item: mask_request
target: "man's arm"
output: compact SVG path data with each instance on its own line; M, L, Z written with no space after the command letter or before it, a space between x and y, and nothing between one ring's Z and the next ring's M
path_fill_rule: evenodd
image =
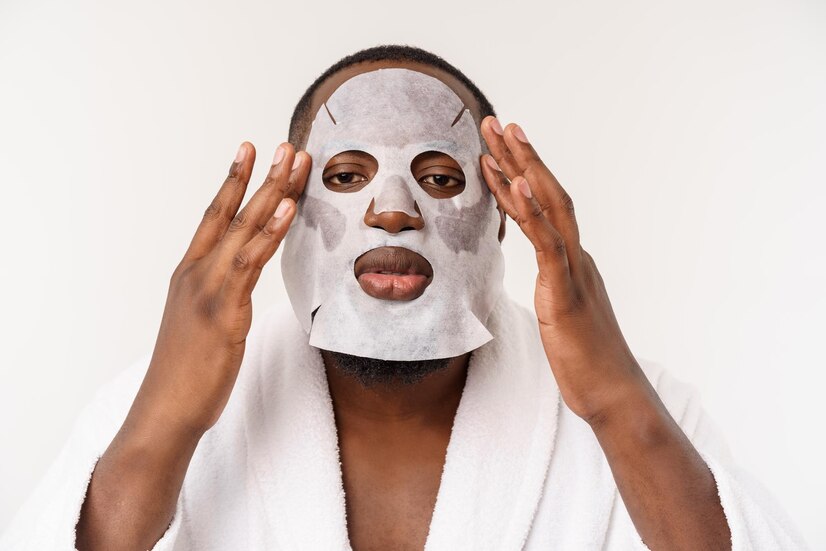
M607 459L622 499L638 533L650 549L731 549L731 533L718 495L717 484L712 473L689 439L668 411L650 384L642 384L637 395L619 400L613 409L587 419Z
M180 430L169 423L157 422L143 422L131 413L95 466L76 529L78 550L97 549L151 549L165 533L172 520L177 500L191 459L200 439L200 434Z
M271 259L295 215L295 201L302 191L311 166L307 153L297 153L289 143L279 146L265 182L239 212L254 163L255 151L251 144L242 145L223 185L207 210L183 259L173 274L158 337L147 372L124 423L95 467L76 528L77 549L150 549L158 542L171 522L187 469L202 435L217 422L226 405L240 369L252 316L251 294L265 264Z
M534 150L521 129L513 123L504 128L491 115L483 120L481 130L491 154L480 159L485 179L498 204L515 221L534 246L539 269L535 294L535 308L544 349L566 406L590 424L606 456L626 507L642 540L652 549L730 549L731 541L729 527L717 492L714 478L702 458L668 412L637 363L620 330L601 277L591 256L582 248L572 200Z

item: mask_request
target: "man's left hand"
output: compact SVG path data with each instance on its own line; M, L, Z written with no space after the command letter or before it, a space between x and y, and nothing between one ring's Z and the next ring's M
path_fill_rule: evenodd
M483 155L481 159L483 174L501 209L515 221L534 246L538 265L535 295L535 306L542 342L563 399L572 411L590 423L599 421L616 406L650 395L651 388L625 341L612 308L601 276L591 255L582 248L572 200L532 147L521 128L512 122L504 129L492 115L482 120L482 133L492 155Z

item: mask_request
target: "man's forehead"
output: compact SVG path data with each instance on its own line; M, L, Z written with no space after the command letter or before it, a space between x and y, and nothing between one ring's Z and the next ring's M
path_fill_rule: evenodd
M328 99L319 110L315 119L324 118L342 131L346 130L359 134L369 130L383 134L405 136L410 139L448 133L467 109L463 102L446 84L431 76L404 68L385 68L357 75L342 84Z
M472 115L476 118L481 119L478 101L465 84L456 77L448 72L434 66L415 61L403 60L379 60L360 63L343 68L327 78L315 91L310 106L310 112L314 114L328 102L329 98L341 87L351 79L360 75L381 69L396 68L401 68L427 75L441 82L454 92L464 105L471 110Z
M443 147L432 147L449 154L476 155L480 146L477 124L461 98L445 83L429 75L405 68L391 67L360 73L343 82L318 109L311 126L307 143L307 151L323 160L327 155L346 150L363 150L376 145L394 148L421 148L422 144L438 141L447 142L455 151L448 151Z

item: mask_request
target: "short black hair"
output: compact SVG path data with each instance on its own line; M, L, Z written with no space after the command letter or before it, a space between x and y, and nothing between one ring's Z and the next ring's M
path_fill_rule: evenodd
M360 63L375 61L408 61L422 63L442 70L459 80L471 93L477 102L481 118L491 115L495 116L494 108L488 99L470 79L458 69L437 55L417 47L406 45L397 45L389 44L375 46L358 51L341 59L324 71L306 90L298 102L291 117L288 138L289 142L295 145L299 143L301 137L305 137L311 124L310 117L316 115L309 112L312 97L315 92L326 80L339 71Z

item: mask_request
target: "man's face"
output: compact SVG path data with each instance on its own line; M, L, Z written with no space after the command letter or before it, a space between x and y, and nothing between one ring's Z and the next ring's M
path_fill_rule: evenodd
M298 317L310 335L310 344L319 348L382 359L417 360L456 356L474 349L491 338L484 324L501 290L502 258L498 240L499 214L480 174L479 161L482 146L474 119L464 101L441 80L408 68L389 68L360 73L341 83L319 107L305 147L314 162L294 225L287 237L282 263L285 284Z

